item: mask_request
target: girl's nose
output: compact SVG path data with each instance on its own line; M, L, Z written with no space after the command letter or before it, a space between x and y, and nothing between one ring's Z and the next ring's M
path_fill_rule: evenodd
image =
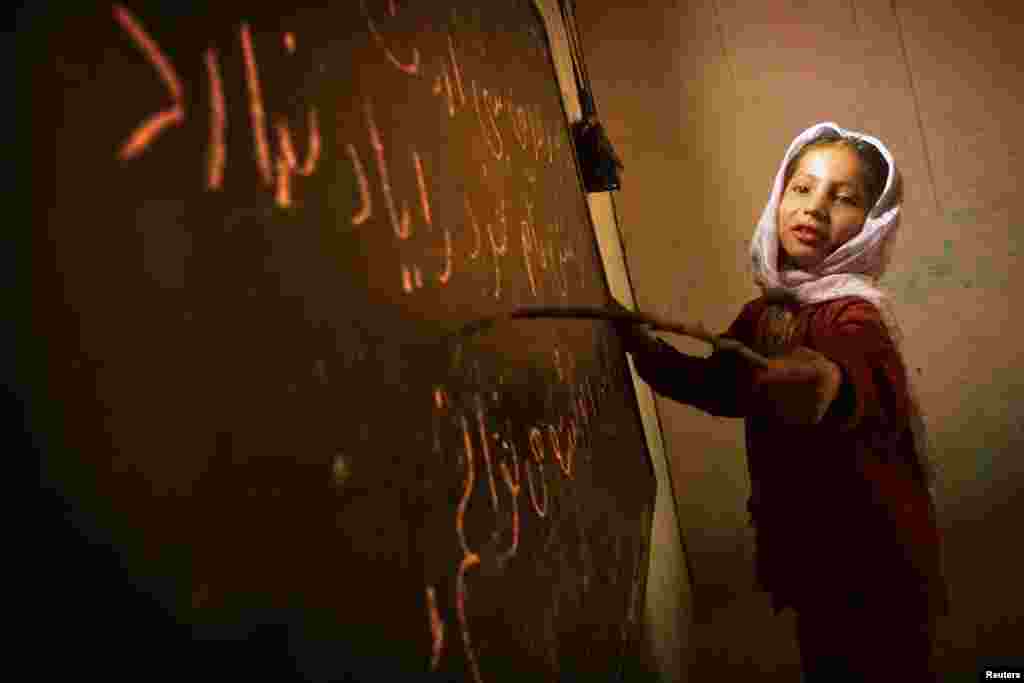
M807 207L806 212L813 217L819 222L823 223L827 223L829 219L829 213L816 204L812 204L811 206Z
M829 215L828 206L828 198L824 192L814 193L814 194L808 198L808 202L805 210L816 218L821 221L826 221Z

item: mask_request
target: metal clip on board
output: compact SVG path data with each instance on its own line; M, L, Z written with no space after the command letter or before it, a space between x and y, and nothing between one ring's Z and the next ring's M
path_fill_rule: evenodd
M585 188L588 193L611 191L621 189L619 173L624 167L620 158L616 153L597 115L596 109L582 57L582 52L571 0L561 0L560 7L568 35L575 79L580 100L582 118L571 125L571 129Z

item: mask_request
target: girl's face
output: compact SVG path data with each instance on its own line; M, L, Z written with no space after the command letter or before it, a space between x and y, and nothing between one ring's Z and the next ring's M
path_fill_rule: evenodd
M782 265L809 271L818 265L834 251L858 234L863 226L867 212L861 162L856 152L841 143L813 148L805 153L782 195L778 208L777 227Z

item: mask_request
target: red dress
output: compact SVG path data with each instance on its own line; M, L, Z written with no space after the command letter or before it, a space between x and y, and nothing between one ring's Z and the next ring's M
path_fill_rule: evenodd
M747 454L752 491L748 506L757 537L757 581L770 594L776 612L789 605L805 616L833 606L867 605L923 623L948 612L947 590L940 569L940 534L924 476L917 464L908 412L909 401L903 363L876 308L864 299L849 297L811 305L770 303L763 296L747 304L725 335L767 355L806 345L838 364L844 376L840 393L818 425L790 426L773 416L773 408L754 383L751 364L733 352L717 352L707 359L684 355L662 341L633 351L636 371L659 394L695 406L715 416L745 417Z

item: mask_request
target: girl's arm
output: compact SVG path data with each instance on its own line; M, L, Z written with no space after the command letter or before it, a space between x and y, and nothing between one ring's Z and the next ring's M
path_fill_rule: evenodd
M626 349L632 355L637 373L660 395L695 407L714 416L725 417L742 417L746 416L751 386L751 368L749 362L733 352L715 352L707 358L688 355L680 352L667 343L635 325L620 327ZM723 336L749 343L749 336L744 333L751 327L748 306Z
M821 423L826 416L835 412L834 407L844 383L844 373L842 368L826 356L807 347L797 347L785 355L771 359L768 368L754 368L753 373L752 400L751 407L754 412L793 425L813 425Z
M895 433L902 431L908 424L909 401L903 361L889 334L877 308L864 300L848 299L831 303L812 325L810 331L811 341L818 350L841 369L849 396L844 411L834 410L837 425L844 431L852 430L866 420Z
M899 434L907 422L907 393L902 361L875 306L863 300L848 298L831 302L813 318L808 343L815 348L800 347L781 357L772 360L770 367L753 370L752 412L798 425L828 424L842 431L851 431L866 420L875 422L877 433Z

